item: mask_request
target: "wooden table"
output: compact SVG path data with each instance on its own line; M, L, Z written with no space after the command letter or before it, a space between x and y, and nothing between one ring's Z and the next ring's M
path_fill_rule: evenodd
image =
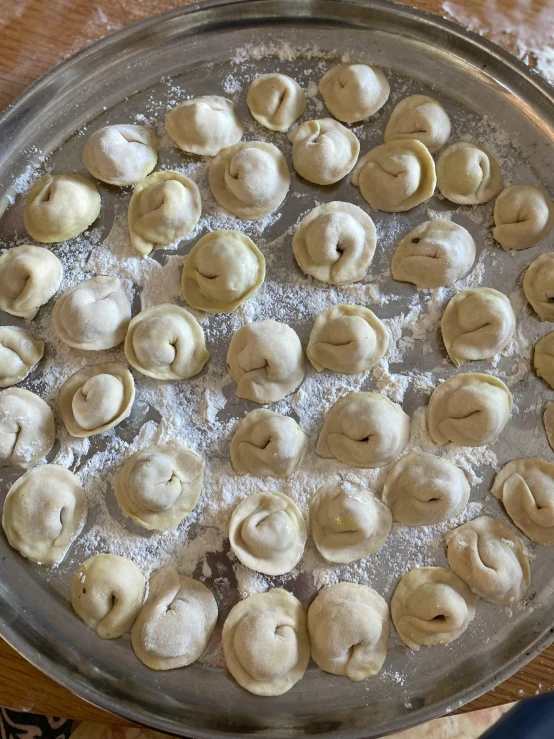
M40 0L0 0L0 109L4 108L32 82L62 60L106 34L149 16L185 4L176 0ZM0 706L77 719L119 723L123 721L94 707L74 696L37 670L0 639ZM540 48L551 29L540 15L551 0L524 0L514 4L513 0L496 0L494 17L484 17L484 3L480 0L455 0L446 3L440 0L413 0L407 4L463 21L467 18L490 38L513 52L518 51L517 39L510 26L524 30L524 40L529 46ZM554 644L520 672L493 690L464 707L463 711L474 710L506 703L537 693L554 689ZM536 57L532 51L527 55L528 62L536 64Z

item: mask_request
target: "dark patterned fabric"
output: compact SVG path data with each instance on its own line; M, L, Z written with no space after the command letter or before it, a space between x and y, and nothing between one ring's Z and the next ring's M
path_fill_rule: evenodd
M40 715L0 708L0 739L69 739L72 728L72 721L64 718L48 717Z

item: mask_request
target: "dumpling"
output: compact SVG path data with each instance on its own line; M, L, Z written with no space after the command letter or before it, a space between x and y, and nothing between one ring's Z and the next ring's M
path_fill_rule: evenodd
M232 378L237 384L236 396L261 404L266 404L280 400L294 391L304 379L305 362L300 339L293 329L286 325L272 320L267 320L243 326L235 333L230 343L227 355L227 367Z
M410 435L410 420L408 415L397 405L384 396L377 393L367 392L351 392L333 405L327 414L316 447L316 453L324 457L335 458L348 465L363 468L375 468L384 466L394 460L402 451L408 443Z
M341 64L331 68L324 74L319 83L318 88L324 99L325 104L330 113L339 120L348 123L354 123L371 116L381 109L388 99L390 92L390 86L383 72L378 68L363 64Z
M386 658L390 628L390 620L389 609L384 599L374 590L364 585L348 582L340 582L320 591L308 609L308 627L311 645L312 658L321 669L332 674L348 677L351 681L361 681L379 672Z
M71 545L83 528L87 515L87 499L78 478L73 473L61 466L52 464L45 464L27 472L12 485L5 499L2 516L2 525L10 545L25 557L40 564L56 564L62 561Z
M272 144L258 141L248 141L223 149L212 162L209 171L209 184L214 198L221 206L234 215L243 220L260 219L276 210L284 200L290 187L290 175L286 160L278 148Z
M354 166L358 157L360 149L359 141L354 133L333 119L324 119L307 121L299 125L287 135L292 145L292 158L295 171L307 181L321 185L328 185L336 183L348 174Z
M383 502L389 507L394 521L411 526L427 526L444 522L459 515L467 505L470 494L470 485L463 471L446 459L416 451L411 451L392 465L386 479L382 495Z
M11 466L20 469L28 469L36 464L49 453L55 443L55 425L53 413L47 403L37 395L25 389L17 388L11 388L0 392L0 467Z
M476 597L465 583L451 570L440 567L426 567L412 569L402 577L392 597L391 604L391 614L394 625L399 635L406 645L414 650L419 650L420 646L445 645L458 638L465 630L475 615L476 605Z
M10 248L0 256L0 309L12 315L27 319L33 319L41 306L48 302L58 290L63 276L62 264L56 256L46 248L29 245L24 245Z
M172 304L162 304L144 309L132 319L129 325L125 341L125 354L129 363L144 375L162 380L178 380L187 379L201 372L210 355L206 348L203 329L190 312L179 306Z
M298 425L294 419L266 409L255 409L247 414L241 421L231 441L230 450L231 461L234 471L241 475L248 474L260 477L284 478L289 476L301 466L307 453L308 437Z
M325 369L344 374L354 374L366 371L378 364L388 349L389 339L388 330L372 311L362 306L352 305L335 305L323 310L317 317L311 332L307 352L308 358L318 373Z
M523 282L523 290L525 295L531 306L542 321L554 321L554 252L550 252L542 254L534 260L526 271Z
M265 260L263 255L251 239L243 233L231 230L220 230L210 232L200 239L185 258L181 284L181 298L194 308L208 312L230 312L234 310L257 291L265 279Z
M385 129L384 136L384 141L407 139L416 139L426 146L430 153L433 154L445 145L450 135L451 125L449 117L441 104L437 100L425 95L417 94L406 97L398 103L392 112Z
M31 333L17 326L0 326L0 388L12 386L23 380L32 370L35 365L40 361L44 353L44 341L35 338Z
M502 292L485 287L466 290L454 295L446 307L441 322L442 337L448 354L455 366L460 366L466 362L491 358L500 353L512 339L516 326L516 318L509 299Z
M216 625L218 614L216 601L211 591L200 581L179 574L173 566L166 566L156 571L150 578L148 597L133 626L131 636L133 650L140 661L153 670L165 670L178 668L191 664L199 658L205 649Z
M393 140L374 148L361 157L354 170L351 179L353 185L360 188L363 198L375 209L387 212L404 212L428 200L434 193L436 182L435 165L430 153L423 144L415 139Z
M503 185L502 173L495 159L485 148L473 143L461 141L446 148L441 154L437 162L437 185L442 195L452 202L463 205L470 205L486 203L501 192Z
M165 129L180 149L199 155L215 156L223 149L238 143L241 139L243 134L243 126L236 114L234 103L224 97L207 95L191 99L170 110L165 119Z
M293 239L293 250L296 260L303 272L323 282L339 285L352 283L363 279L373 259L376 246L376 230L371 217L360 208L350 203L335 201L318 206L305 216L296 229Z
M448 561L451 568L471 589L475 594L487 601L499 605L509 605L520 601L530 584L530 570L529 561L522 542L512 529L498 520L485 516L481 516L445 534Z
M534 350L533 364L538 376L542 378L554 389L554 331L542 337L535 345Z
M131 185L146 177L156 167L158 156L158 143L154 132L146 126L130 124L116 124L103 127L93 133L86 142L82 157L84 165L91 175L104 182L118 186L126 186Z
M132 561L124 557L112 554L98 554L86 560L74 574L71 583L71 604L76 614L103 639L114 639L120 637L130 629L141 608L145 593L146 585L144 577L139 567Z
M310 505L310 530L316 546L321 555L329 562L347 564L373 554L382 547L391 530L392 517L388 508L367 489L349 481L339 481L329 483L318 490L312 499Z
M167 248L188 235L197 226L201 213L201 198L197 185L185 175L169 170L156 172L141 180L135 185L128 210L128 221L132 247L144 255L148 255L155 248Z
M71 436L82 438L99 434L116 426L130 415L135 395L135 387L133 377L126 366L118 363L108 363L85 367L72 375L61 388L57 401L57 414Z
M554 224L554 205L548 195L538 188L530 185L514 185L502 191L495 202L494 213L495 227L492 232L495 239L504 250L523 250L531 247L545 238L550 232Z
M56 302L52 314L52 326L58 337L71 347L84 350L99 350L113 348L124 340L131 317L131 305L121 285L119 278L101 275L84 281L64 292Z
M292 499L286 495L276 491L267 491L249 496L238 505L232 515L229 528L229 538L232 550L242 564L251 569L269 575L280 575L290 572L298 563L302 556L307 537L306 525L300 511Z
M230 673L241 686L253 694L264 696L282 695L293 687L304 676L310 657L310 645L305 607L293 595L278 587L266 592L252 595L239 602L232 608L223 625L222 640L225 659Z
M393 279L412 283L421 288L435 288L450 285L467 274L473 266L476 253L476 247L473 237L466 229L450 220L442 219L434 219L420 224L401 239L392 258L391 268Z
M198 501L202 488L204 476L204 462L201 457L174 439L167 444L154 446L134 452L125 462L115 478L115 494L119 505L124 515L128 516L138 525L149 530L165 531L178 525L192 510Z
M452 442L461 446L476 447L494 443L510 419L513 401L511 393L504 383L492 375L479 373L467 373L451 377L435 388L430 398L427 413L427 425L430 436L436 444L441 445Z
M246 102L254 119L263 126L271 130L286 133L291 126L304 112L306 105L306 98L302 89L295 80L284 74L271 73L257 76L251 84L248 90Z
M99 217L101 205L100 195L94 183L86 177L76 174L46 174L35 183L27 196L24 208L23 219L25 229L32 238L41 243L61 242L77 236L86 230Z

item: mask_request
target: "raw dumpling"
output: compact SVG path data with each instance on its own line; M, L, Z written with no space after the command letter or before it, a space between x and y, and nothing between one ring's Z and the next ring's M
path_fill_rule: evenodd
M71 436L82 438L99 434L119 424L130 415L135 395L135 387L133 377L126 366L118 363L106 363L83 368L72 375L61 388L57 402L57 414Z
M151 129L145 126L128 124L117 124L103 127L92 134L87 141L83 150L83 163L91 175L104 182L118 186L126 186L131 185L146 177L156 167L158 143L155 135Z
M533 363L538 376L542 378L554 389L554 332L551 332L540 339L535 345Z
M333 119L325 119L305 121L287 135L292 144L292 157L294 168L299 175L310 182L322 185L328 185L336 183L348 174L354 166L359 155L360 145L358 140L354 133Z
M411 451L392 465L385 482L382 499L391 511L393 520L402 524L412 526L424 526L442 523L459 515L467 505L470 493L470 485L463 471L446 459L415 451Z
M181 298L194 308L208 312L231 312L254 294L263 283L265 276L265 259L252 240L244 234L234 230L220 230L210 232L200 239L185 258L181 284Z
M354 374L366 371L378 364L388 349L389 339L388 330L372 311L364 307L355 305L335 305L323 310L317 317L311 332L306 354L318 373L325 369L344 374Z
M249 496L238 505L232 515L229 528L229 537L232 550L242 564L251 569L262 573L275 576L290 572L298 563L302 556L307 537L306 525L300 511L292 499L286 495L276 491L268 491Z
M526 271L523 282L523 287L524 293L531 306L542 321L554 321L554 252L550 252L541 255L535 259Z
M296 260L303 272L323 282L339 285L348 284L363 279L373 259L376 246L376 231L372 219L360 208L350 203L335 201L318 206L305 216L296 229L293 239L293 249Z
M11 388L0 392L0 467L11 466L20 469L28 469L36 464L49 453L55 443L55 425L53 413L47 403L38 396L27 390L19 388Z
M148 598L141 610L132 628L132 645L136 656L148 667L155 670L165 670L179 668L190 664L197 660L205 649L217 622L218 612L216 601L211 591L202 583L197 580L181 575L171 566L166 566L156 571L150 578Z
M329 562L347 564L373 554L382 547L391 530L392 517L388 508L368 490L361 486L348 481L336 481L319 488L310 503L310 530L316 546L322 556Z
M204 474L204 462L201 457L174 439L165 445L158 445L135 452L126 461L115 478L115 494L119 505L124 515L128 516L138 525L149 530L165 531L176 526L192 511L198 500L202 489Z
M121 285L119 278L101 275L85 281L65 291L56 302L52 314L52 326L58 337L71 347L84 350L99 350L112 348L123 342L131 317L131 305Z
M251 595L238 603L232 608L223 626L222 639L224 654L228 669L236 681L249 692L263 696L274 696L281 695L289 690L303 677L310 658L310 645L305 607L293 595L279 588L262 593Z
M423 144L415 139L393 140L372 149L360 158L353 172L351 180L352 184L360 188L362 196L375 209L387 212L401 212L406 211L428 200L434 193L436 182L435 165L430 153Z
M62 264L56 256L46 248L29 245L24 245L10 248L0 256L0 309L12 315L27 319L33 319L41 306L48 302L58 290L63 276Z
M393 622L398 633L407 646L414 650L419 650L420 646L444 645L450 643L461 635L474 617L476 608L476 597L465 583L451 570L440 567L426 567L412 569L402 577L392 597L391 604L391 613Z
M286 160L278 148L272 144L258 141L248 141L231 146L221 151L212 162L209 172L209 183L214 198L221 206L234 215L243 220L260 219L277 209L285 199L290 186L290 175Z
M421 288L435 288L450 285L467 274L473 265L476 253L475 243L470 233L463 227L449 220L443 219L434 219L420 224L401 239L392 258L391 268L393 279L400 281L410 282Z
M45 464L26 473L13 484L7 495L3 506L2 522L9 544L27 558L40 564L56 564L62 561L71 545L82 529L87 518L87 499L78 478L70 471L58 465Z
M324 457L336 458L348 465L363 468L375 468L384 466L394 460L402 451L408 443L410 435L410 418L400 407L381 394L369 392L351 392L333 405L327 414L316 447L316 453Z
M103 639L114 639L120 637L130 629L142 606L146 587L145 579L139 567L132 561L124 557L112 554L98 554L85 561L74 574L71 583L71 604L76 614Z
M494 213L495 228L493 230L493 236L500 244L504 250L522 250L533 246L549 234L554 224L554 205L548 195L538 188L530 185L514 185L503 190L495 202Z
M501 171L494 157L485 149L477 144L461 141L446 148L441 154L437 162L437 185L442 195L452 202L463 205L469 205L486 203L501 192L503 185L503 181Z
M264 409L257 409L248 413L241 421L231 441L230 452L233 469L239 474L249 474L260 477L285 478L297 470L303 463L308 448L308 437L292 418Z
M197 186L192 180L178 172L167 170L154 173L139 181L134 188L128 211L128 221L132 246L143 255L148 255L155 248L166 248L185 237L197 226L201 213L201 197Z
M530 570L529 561L522 542L512 529L498 520L485 516L481 516L445 534L448 561L451 568L471 589L475 594L487 601L499 605L509 605L521 600L530 583Z
M4 388L15 385L26 377L43 356L44 352L44 341L35 338L31 333L17 326L0 326L0 387Z
M320 80L318 88L324 99L325 104L330 113L339 120L348 123L354 123L371 116L381 109L388 99L390 92L390 86L384 74L380 69L363 64L340 64L329 69Z
M407 139L416 139L426 146L430 153L433 154L445 145L450 135L451 129L450 120L442 105L436 100L428 96L417 94L406 97L398 103L391 114L384 132L384 141Z
M35 183L27 196L24 208L23 219L25 228L30 236L37 241L43 243L61 242L77 236L87 229L99 216L101 204L100 195L94 183L86 177L76 174L60 174L56 175L46 174Z
M446 307L441 322L442 337L448 354L455 366L460 366L466 362L492 358L501 352L512 339L516 326L516 318L509 299L502 293L491 288L484 287L466 290L454 295Z
M280 400L294 391L304 379L305 362L300 339L293 329L286 325L272 320L267 320L243 326L235 333L230 343L227 355L227 367L232 378L237 384L236 396L261 404L266 404Z
M221 96L201 96L189 100L170 110L165 119L165 127L168 133L180 149L199 155L215 156L223 149L238 143L241 139L243 134L243 127L235 112L235 106L233 102Z
M494 443L510 419L512 407L512 395L504 383L492 375L479 373L467 373L451 377L435 388L430 398L427 413L427 428L435 444L442 445L452 442L461 446L476 447Z
M190 312L179 306L172 304L162 304L146 308L134 317L129 325L125 341L125 354L129 363L144 375L161 380L178 380L187 379L199 373L211 356L206 348L203 329Z
M246 101L252 115L257 122L268 129L285 133L290 127L304 112L306 105L306 98L302 89L295 80L284 74L273 73L260 75L255 78L249 87Z
M360 681L378 673L386 658L390 628L390 620L389 609L384 599L374 590L364 585L348 582L340 582L320 591L310 606L308 612L308 627L311 645L312 658L321 669L332 674L348 677L351 681Z

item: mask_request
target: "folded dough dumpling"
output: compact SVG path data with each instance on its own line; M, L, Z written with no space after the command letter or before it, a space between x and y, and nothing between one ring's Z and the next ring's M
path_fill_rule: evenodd
M307 352L308 359L318 372L327 369L338 373L353 374L367 371L379 363L388 349L389 335L387 328L371 310L362 306L338 304L325 309L317 316L311 332Z
M187 100L178 106L170 110L165 119L165 129L181 150L200 155L215 156L223 149L238 143L241 139L243 134L243 127L235 111L235 105L232 101L220 96L207 95Z
M305 362L300 339L293 329L282 323L270 320L245 325L235 333L230 343L227 355L227 367L232 378L237 384L236 396L261 404L266 404L280 400L294 391L304 379Z
M194 308L208 312L229 312L233 311L256 292L263 283L265 276L265 260L263 255L251 239L243 233L232 230L217 230L207 234L200 239L185 258L181 283L181 298Z
M473 266L476 253L476 247L473 237L465 228L447 219L434 219L420 224L401 239L392 258L391 270L393 278L399 281L410 282L421 288L434 288L450 285L467 274Z
M499 605L509 605L520 601L530 585L530 571L529 560L522 541L513 530L500 521L487 516L481 516L446 533L447 556L450 567L471 589L475 594L487 601Z
M323 282L339 285L351 283L363 279L373 259L376 246L376 231L372 219L360 208L350 203L335 201L320 205L306 215L296 229L293 239L293 249L296 260L303 272Z
M307 121L299 125L287 135L292 145L292 158L295 171L302 177L310 182L322 185L328 185L336 183L348 174L356 163L360 149L359 141L354 133L335 120L330 118Z
M145 579L139 567L131 560L115 554L98 554L86 560L74 574L71 583L71 604L76 614L103 639L117 639L130 629L140 610L144 599L146 586Z
M14 483L7 494L3 507L2 522L9 544L27 558L40 564L56 564L62 561L71 545L84 526L87 515L87 499L77 476L63 467L53 464L45 464L27 472Z
M477 598L467 584L450 569L439 567L414 568L404 575L398 584L391 600L391 614L394 625L399 635L406 645L414 650L419 650L420 646L445 645L458 638L465 630L475 615Z
M310 530L316 546L321 555L329 562L347 564L373 554L382 547L391 530L392 517L388 508L368 490L361 486L348 481L336 481L321 487L312 498L310 505Z
M275 491L267 491L249 496L238 505L232 515L229 527L229 538L232 550L242 564L251 569L272 576L280 575L290 572L298 563L302 556L307 537L307 528L301 513L293 500L285 494Z
M348 465L363 468L375 468L384 466L394 460L403 450L409 441L410 433L410 420L408 415L397 405L381 394L370 392L351 392L334 404L328 412L316 446L316 453L324 457L335 458Z
M247 104L253 117L260 124L268 129L285 133L291 126L304 112L306 105L306 97L302 89L295 80L285 74L272 73L257 76L250 85L247 95Z
M542 378L554 389L554 331L542 337L534 346L533 364L538 376Z
M419 141L415 139L393 140L372 149L360 158L352 174L351 181L353 185L360 188L362 196L374 209L388 212L404 212L426 201L433 195L436 183L435 164L427 148Z
M305 607L293 595L278 587L265 592L248 596L233 607L227 617L223 626L222 639L224 654L228 669L236 681L249 692L263 696L274 696L281 695L291 689L304 676L310 657L310 645Z
M503 187L502 173L494 157L484 148L477 144L461 141L448 147L440 154L437 164L437 185L442 195L452 202L463 205L481 204L487 202L500 193Z
M388 99L390 92L390 86L383 72L378 68L363 64L341 64L333 67L325 73L318 84L318 88L330 113L339 120L348 123L355 123L371 116L381 109Z
M46 248L29 245L24 245L10 248L0 256L0 309L12 315L27 319L33 319L41 306L48 302L58 290L63 276L63 269L60 260Z
M24 379L41 359L44 353L44 341L37 339L29 332L22 328L15 326L0 326L0 388L13 386Z
M501 245L504 250L521 250L529 248L545 238L550 232L554 224L554 205L548 195L539 188L529 185L515 185L502 190L495 203L494 214L495 227L492 232L495 239Z
M479 373L466 373L451 377L435 388L430 398L427 413L427 428L435 444L442 445L452 442L461 446L476 447L494 443L510 419L513 401L511 393L504 383L492 375Z
M133 626L131 636L133 650L140 661L153 670L167 670L186 666L197 660L205 649L216 625L218 614L217 604L213 594L204 584L196 580L179 574L175 568L169 565L154 572L150 578L148 597Z
M455 366L460 366L466 362L491 358L503 351L513 337L516 326L516 318L510 300L502 293L491 288L483 287L461 291L451 299L445 309L441 322L442 337L448 354Z
M104 182L118 186L126 186L131 185L146 177L156 167L158 156L158 143L154 132L146 126L131 124L116 124L103 127L94 132L88 139L83 150L82 160L85 166L91 175Z
M353 681L361 681L379 672L386 658L390 628L390 620L389 609L384 599L374 590L364 585L348 582L340 582L320 591L310 606L308 612L308 627L311 645L312 658L321 669L332 674L344 676Z
M385 128L384 141L407 139L416 139L426 146L430 153L433 154L445 145L450 135L451 129L450 120L442 105L435 99L425 95L417 94L402 99L393 110Z
M135 452L127 459L115 478L115 494L119 505L124 515L128 516L138 525L149 530L165 531L178 525L192 510L198 501L202 488L204 476L204 461L200 456L175 439L167 444L154 446Z
M53 413L47 403L37 395L25 389L19 388L11 388L0 392L0 467L11 466L20 469L28 469L36 464L49 453L55 443L55 425Z
M541 321L554 321L554 252L550 252L542 254L533 261L526 271L523 282L523 291L532 308L537 314Z
M294 419L262 408L251 411L241 420L231 441L230 450L231 461L234 471L241 475L248 474L260 477L285 478L297 470L302 464L306 455L308 444L308 437L298 425Z
M118 363L106 363L83 368L72 375L61 388L57 401L57 414L71 436L81 438L96 435L108 430L119 424L130 415L135 395L135 387L133 377L126 366Z

